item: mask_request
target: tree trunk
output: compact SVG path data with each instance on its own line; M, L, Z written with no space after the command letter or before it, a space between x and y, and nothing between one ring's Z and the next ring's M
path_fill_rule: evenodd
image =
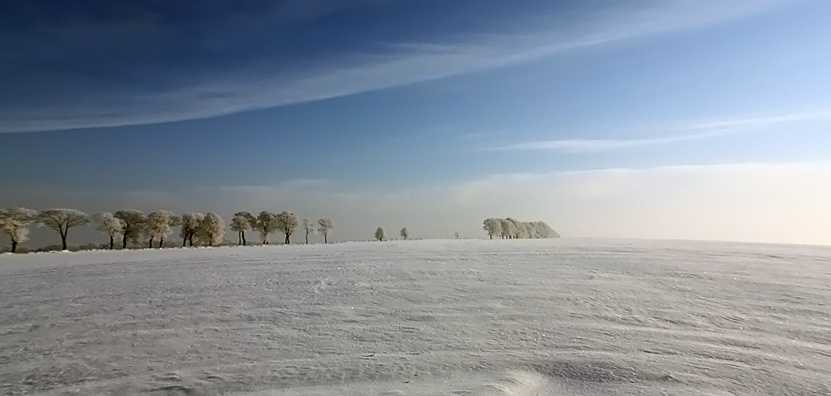
M243 246L246 246L247 244L247 242L245 238L245 233L246 232L242 231L242 238Z
M151 248L152 250L153 244L153 238L150 238L149 241L148 248Z
M290 244L290 234L286 234L285 237L284 245L285 244L287 245Z
M185 236L183 238L183 242L182 247L186 247L188 233L186 232L185 231Z
M491 240L493 239L493 235L491 234L489 234L490 241Z
M238 245L242 245L242 231L239 231L238 234Z
M309 233L310 232L306 231L305 236L305 244L309 244L309 242L308 237Z
M128 237L127 233L125 232L123 236L122 245L122 250L126 249L127 245L127 241Z
M67 244L66 240L67 238L68 229L65 231L60 232L62 241L62 250L67 250Z
M328 234L324 234L324 243L327 244L328 242Z
M164 247L163 246L164 238L160 238L159 243L159 245L158 245L160 249Z
M193 238L195 231L196 230L192 231L189 234L188 241L189 239L189 246L192 247L193 247Z
M110 235L110 250L113 250L114 248L114 236L112 235Z
M16 248L18 243L17 241L12 241L11 249L11 253L15 253L16 252Z

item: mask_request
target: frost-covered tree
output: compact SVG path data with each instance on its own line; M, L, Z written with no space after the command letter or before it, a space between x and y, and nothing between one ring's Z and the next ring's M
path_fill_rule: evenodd
M230 225L230 229L238 233L239 245L248 245L245 237L245 231L251 230L256 224L256 219L250 212L246 211L241 211L236 213L235 213Z
M116 236L119 236L124 227L122 221L109 212L103 212L93 216L94 221L97 225L96 229L108 235L109 237L109 246L111 250L114 249L114 241Z
M278 219L277 223L278 229L285 234L284 244L290 244L290 237L299 224L297 216L292 213L285 211L278 214Z
M509 219L498 219L500 222L500 234L503 239L511 239L515 233L513 221L512 223Z
M517 238L532 238L532 230L528 228L526 223L521 222L517 222L516 226L518 231L516 232Z
M376 240L380 241L384 241L386 239L386 235L385 230L383 227L378 227L376 230L374 235Z
M535 224L532 222L522 222L523 232L524 236L527 238L531 239L535 239L540 238L536 235Z
M18 244L27 240L29 232L29 227L37 221L37 211L30 209L19 207L14 208L0 209L0 232L9 236L11 243L11 253L15 253L17 248Z
M261 211L257 217L255 227L259 233L263 244L269 244L269 236L278 230L278 223L277 214L271 212L265 211Z
M528 238L539 239L540 237L537 232L535 223L533 222L529 222L527 223L523 223L525 224L525 228L528 235Z
M308 218L303 218L302 223L303 229L305 233L305 244L309 244L309 234L315 232L315 226L314 221Z
M494 235L499 235L501 232L501 224L499 220L494 218L489 218L483 221L483 228L488 235L492 240Z
M541 221L532 223L534 229L535 237L540 238L560 238L560 235L547 224L544 222Z
M485 219L483 228L491 235L492 230L494 235L498 234L504 239L533 238L559 238L560 236L547 224L543 222L521 222L511 218L503 219ZM498 233L497 230L496 224L499 224Z
M154 239L158 239L159 243L159 248L163 248L164 239L173 233L172 227L176 226L180 224L180 219L173 212L166 210L157 210L147 215L145 226L145 234L149 239L149 248L152 248Z
M324 236L324 243L328 243L328 237L330 233L333 228L333 221L329 218L322 218L318 220L318 232Z
M191 247L193 246L193 239L196 233L196 231L199 225L204 218L203 213L191 212L186 212L181 217L181 224L180 235L183 239L182 247L185 247L188 242Z
M120 220L122 224L122 228L120 232L122 236L122 249L126 249L128 241L132 241L137 242L146 222L146 217L143 212L133 209L127 210L120 210L115 213L114 217Z
M400 235L402 239L407 240L409 239L409 230L406 228L408 227L403 227L400 231Z
M89 215L76 209L57 208L41 211L38 215L38 221L46 227L59 233L63 250L67 250L67 240L68 230L72 228L88 224L90 221Z
M233 231L237 232L238 236L238 245L243 245L243 240L245 231L249 229L247 220L243 217L238 216L234 216L231 221L229 228Z
M221 243L224 233L225 225L220 216L210 211L209 213L205 214L196 229L195 235L203 245L212 246Z
M506 220L511 223L510 229L511 233L511 238L516 239L521 239L523 235L524 231L524 227L523 227L522 223L515 219L511 218L507 218Z

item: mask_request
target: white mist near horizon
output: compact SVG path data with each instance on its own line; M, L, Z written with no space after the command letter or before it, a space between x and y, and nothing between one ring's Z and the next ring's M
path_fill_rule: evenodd
M486 238L481 222L488 217L506 217L544 221L564 237L679 239L811 244L831 244L831 163L799 163L795 164L755 164L661 167L645 169L611 169L531 175L498 175L453 185L387 192L343 191L340 183L286 183L274 186L225 187L183 192L116 192L104 193L66 192L11 192L0 198L0 207L20 205L36 208L58 205L78 208L89 213L135 207L144 210L169 209L179 213L187 211L218 212L227 222L236 211L287 210L314 219L326 217L334 219L330 241L369 240L379 223L398 230L405 225L417 238L452 238L455 230L466 238ZM91 229L77 228L69 243L104 242L105 236ZM30 246L39 246L54 243L56 238L41 229L34 229ZM323 242L321 235L310 235L313 243ZM295 236L295 243L303 239Z

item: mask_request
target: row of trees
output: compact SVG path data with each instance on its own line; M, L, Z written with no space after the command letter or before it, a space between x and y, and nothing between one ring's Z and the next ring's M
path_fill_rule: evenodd
M521 222L515 219L509 218L489 218L484 220L483 224L483 228L491 239L497 236L503 239L518 239L527 238L531 239L540 238L560 238L559 234L555 231L547 224L541 221L535 222Z
M70 229L94 223L97 229L109 236L109 248L114 249L116 238L120 238L122 249L127 248L129 242L138 243L144 238L151 249L155 243L161 248L166 240L173 232L173 227L181 226L180 235L182 239L182 246L194 246L194 238L199 245L212 246L222 242L225 231L225 223L218 214L211 212L205 214L193 212L188 212L179 216L169 210L159 210L146 214L138 210L120 210L114 213L105 212L92 216L75 209L58 208L39 211L19 207L15 208L0 209L0 232L8 235L11 241L11 252L15 253L20 243L27 240L31 226L44 226L59 233L63 250L67 250L67 237ZM248 244L245 235L246 231L258 231L263 244L269 244L269 236L280 230L285 236L284 243L290 244L290 238L301 223L294 214L286 211L279 213L264 211L255 216L248 211L236 212L230 224L230 230L237 232L240 246ZM306 244L310 233L321 233L324 237L324 242L328 244L328 238L334 226L331 219L323 218L315 222L310 219L302 219L302 225Z
M230 227L232 231L238 232L239 245L247 245L245 231L257 231L260 235L262 244L269 244L269 236L279 231L285 234L284 244L290 244L290 238L300 224L305 234L305 243L309 244L308 239L310 234L318 233L324 236L324 243L328 243L328 237L334 227L332 220L328 218L321 218L316 223L312 220L308 218L304 218L301 223L296 216L292 213L285 211L278 214L273 212L263 211L256 216L246 211L242 211L234 214Z
M90 220L88 215L80 211L72 209L50 209L39 212L31 209L18 207L16 208L0 209L0 232L7 234L11 241L11 252L15 252L17 248L18 244L28 239L29 229L32 225L43 225L59 233L62 241L63 248L66 249L66 241L69 229L89 224Z
M58 208L39 211L19 207L0 210L0 232L7 234L11 241L11 253L15 252L19 243L28 240L30 226L43 226L55 231L60 235L62 249L67 250L67 237L70 229L93 223L109 237L109 248L114 249L116 238L120 238L122 250L127 248L129 242L139 244L143 237L149 248L153 248L155 242L160 249L173 232L173 228L179 226L183 246L194 246L194 238L200 245L211 246L222 243L226 224L218 214L212 212L206 213L188 212L179 216L169 210L159 210L146 214L136 209L120 210L114 213L105 212L92 216L75 209ZM302 227L307 245L311 233L320 233L324 238L324 243L328 243L328 237L334 227L331 218L322 218L316 221L304 217L301 222L293 213L286 211L279 213L263 211L256 216L246 210L234 214L229 227L232 231L237 232L239 245L247 245L246 232L257 231L263 244L269 244L269 237L278 231L284 233L284 244L291 244L290 238L298 228ZM544 222L523 222L510 218L489 218L483 221L483 228L492 240L495 235L505 239L536 238L559 238L558 234ZM379 226L375 233L375 239L383 242L387 238L385 229ZM409 240L409 230L405 226L399 233L402 239Z

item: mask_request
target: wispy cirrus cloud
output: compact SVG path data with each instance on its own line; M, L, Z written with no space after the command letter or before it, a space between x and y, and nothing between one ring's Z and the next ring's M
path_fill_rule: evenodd
M475 31L456 31L418 41L404 39L388 42L381 36L375 38L380 44L373 52L363 48L284 69L274 69L282 60L267 56L248 59L246 64L235 64L220 53L204 62L187 62L185 67L176 63L177 75L168 77L165 65L149 64L128 78L135 80L150 79L155 84L137 84L133 82L117 89L107 89L85 84L88 76L63 82L64 76L56 77L58 85L73 87L74 92L64 93L65 99L23 99L13 97L0 105L0 132L17 132L144 124L213 117L239 112L321 100L439 79L477 71L529 62L574 50L725 21L788 3L784 0L755 0L711 1L675 0L649 3L645 6L615 6L581 11L574 22L555 17L546 23L547 16L538 16L533 30L517 29L485 34ZM144 47L149 42L167 43L173 39L182 40L178 35L163 39L170 29L166 26L150 25L153 40L142 40ZM211 51L234 49L235 42L209 45ZM141 53L169 53L171 48L142 48ZM106 69L105 80L119 77L119 67ZM214 43L217 33L211 33L209 41ZM140 73L157 73L152 79ZM515 24L523 26L526 20L517 19ZM547 12L556 15L556 8ZM259 37L252 33L252 41Z
M787 114L778 116L762 117L740 118L715 122L692 124L682 128L672 127L668 128L673 135L639 139L565 139L541 140L497 147L493 150L522 151L535 150L565 153L591 153L612 151L706 139L725 135L768 130L773 127L788 124L803 122L831 120L831 111L818 111Z

